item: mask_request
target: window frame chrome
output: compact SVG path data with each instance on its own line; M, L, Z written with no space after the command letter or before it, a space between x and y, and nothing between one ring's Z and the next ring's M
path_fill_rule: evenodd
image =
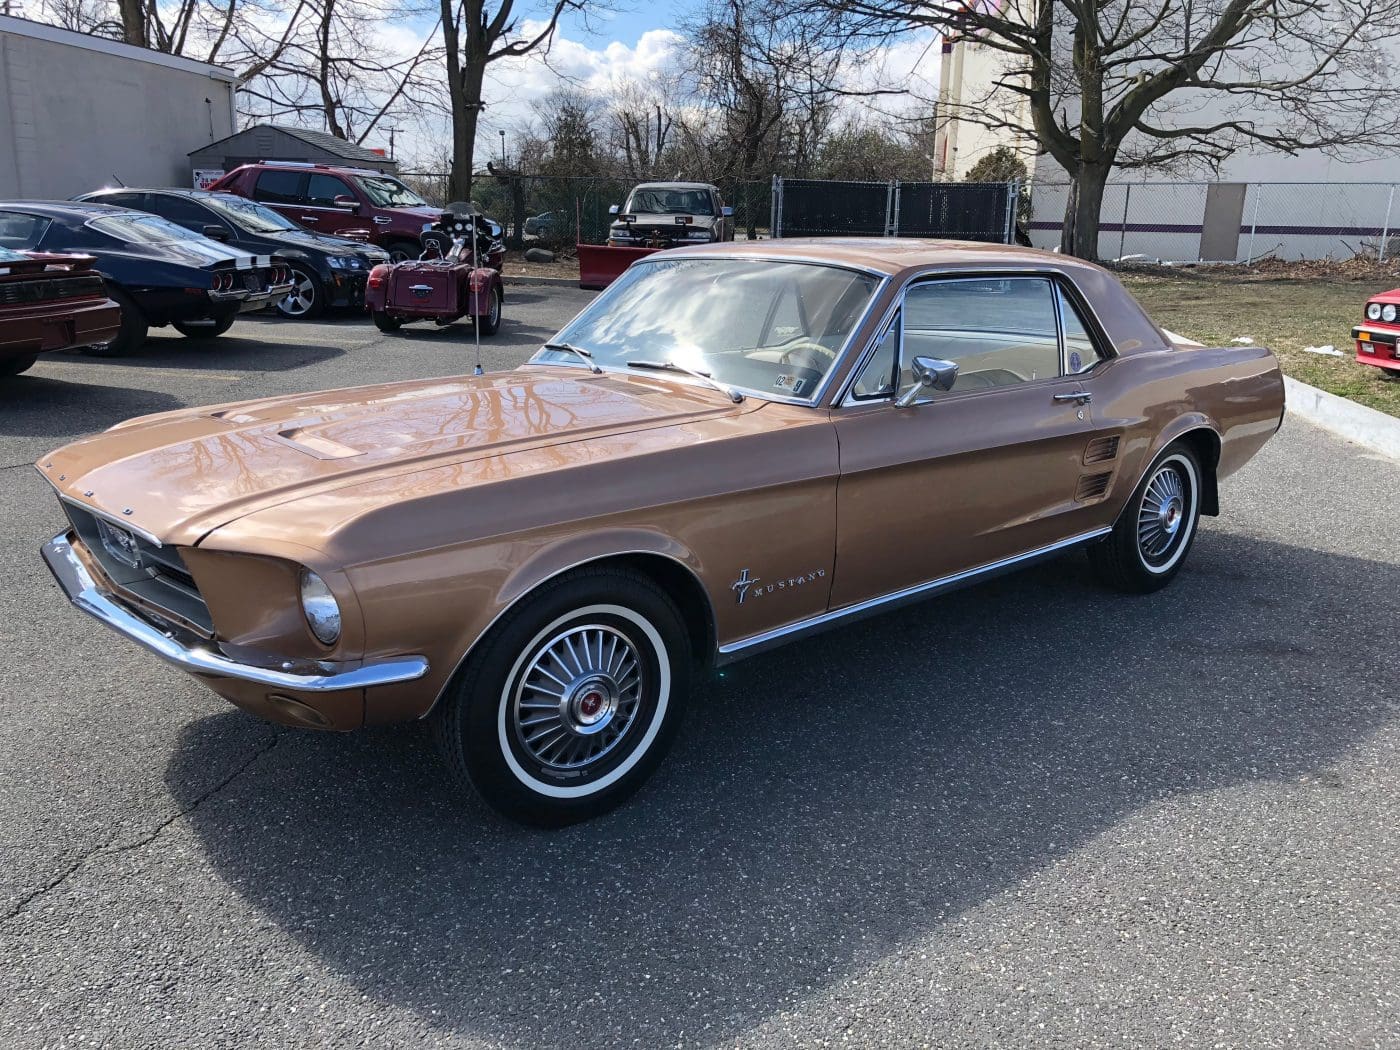
M1057 377L1028 381L1034 383L1048 383L1081 378L1089 375L1097 368L1118 355L1091 304L1068 274L1053 267L1021 268L970 271L921 270L907 278L882 317L875 334L864 348L830 403L832 409L867 407L896 399L898 389L886 397L853 399L851 395L856 381L875 353L893 317L897 314L902 318L908 291L917 285L937 281L958 281L1021 278L1050 280L1055 298L1056 327L1062 373ZM1099 359L1088 369L1072 375L1064 373L1066 362L1062 320L1059 303L1068 288L1071 302L1081 307L1088 320L1085 328L1099 353ZM980 390L944 395L936 400L988 392Z

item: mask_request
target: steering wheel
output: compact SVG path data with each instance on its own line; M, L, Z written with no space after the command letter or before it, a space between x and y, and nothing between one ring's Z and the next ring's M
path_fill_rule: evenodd
M807 340L803 340L783 351L779 359L780 363L785 365L791 363L792 355L800 353L817 353L827 358L828 362L833 361L836 355L835 351L819 343ZM803 367L819 367L812 365L803 365Z

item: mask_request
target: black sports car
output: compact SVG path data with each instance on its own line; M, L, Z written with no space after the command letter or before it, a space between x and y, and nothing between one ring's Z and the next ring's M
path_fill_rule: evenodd
M285 296L291 288L290 270L282 261L265 254L257 256L199 235L152 214L90 202L40 201L0 201L0 246L21 250L83 254L95 257L94 268L102 275L107 294L122 307L121 329L115 340L87 351L116 356L132 352L145 341L149 327L170 325L189 338L210 338L226 332L240 312L259 309Z
M199 234L220 240L252 253L274 253L287 262L293 273L293 289L276 303L280 315L307 320L321 314L326 307L345 306L362 308L368 271L375 265L389 261L388 253L371 244L312 231L297 225L261 203L228 193L176 188L151 189L115 188L82 195L76 200L100 202L153 213Z

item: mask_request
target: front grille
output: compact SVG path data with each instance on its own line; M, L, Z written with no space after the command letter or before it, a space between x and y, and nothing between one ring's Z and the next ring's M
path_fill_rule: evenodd
M10 306L82 297L104 297L102 279L94 274L56 275L34 280L13 281L0 283L0 305Z
M120 594L145 611L208 637L213 637L213 624L208 608L177 549L154 544L119 525L99 518L85 508L63 501L62 506L83 546Z

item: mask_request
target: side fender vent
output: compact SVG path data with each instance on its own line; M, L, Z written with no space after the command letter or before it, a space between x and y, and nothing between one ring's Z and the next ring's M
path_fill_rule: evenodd
M1088 444L1083 457L1083 461L1086 465L1114 460L1118 453L1120 438L1116 435L1111 436L1095 438Z
M1075 492L1075 501L1080 502L1086 502L1102 498L1107 491L1112 471L1081 476Z

